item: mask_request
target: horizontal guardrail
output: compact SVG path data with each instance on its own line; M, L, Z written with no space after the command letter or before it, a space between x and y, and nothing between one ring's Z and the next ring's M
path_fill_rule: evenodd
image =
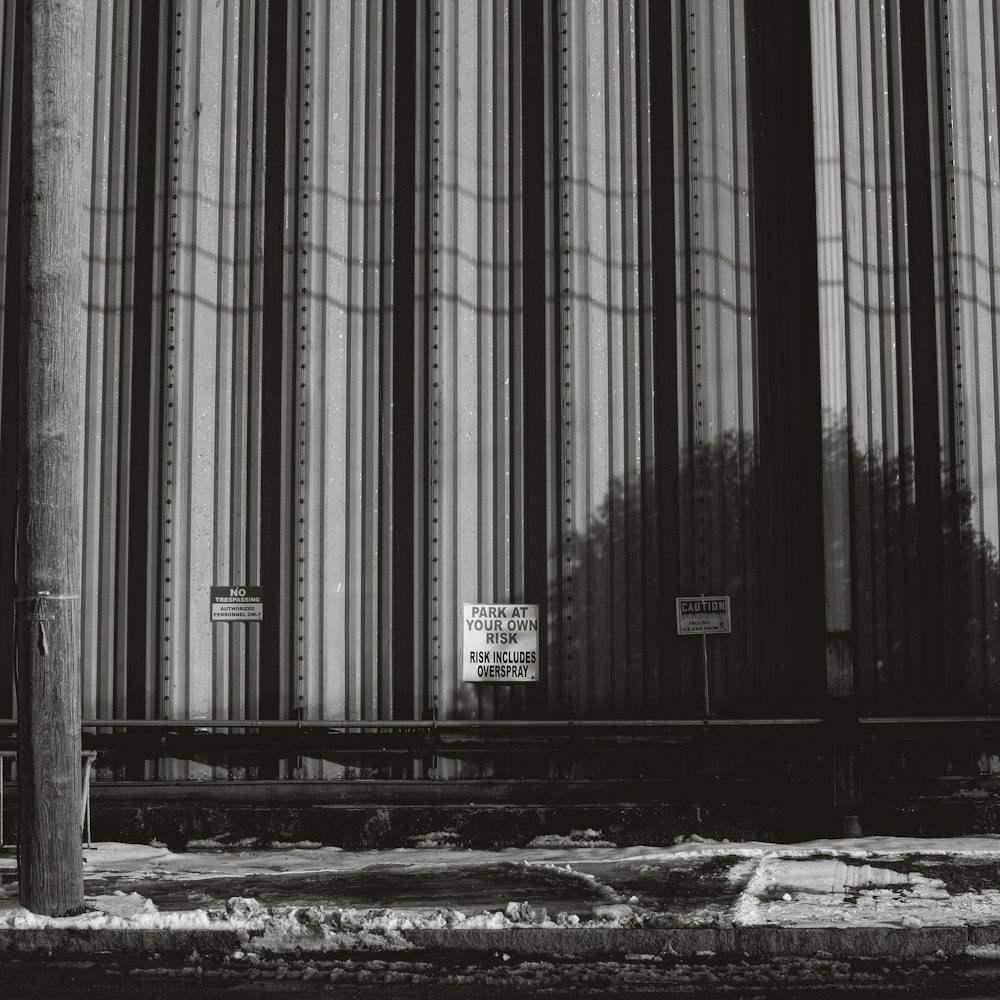
M324 720L220 719L83 719L82 728L203 728L218 729L249 728L289 728L312 729L349 728L362 729L527 728L643 728L753 726L813 726L827 723L823 718L744 718L722 719L712 717L700 718L656 720L355 720L333 719ZM0 727L17 727L17 719L0 719Z

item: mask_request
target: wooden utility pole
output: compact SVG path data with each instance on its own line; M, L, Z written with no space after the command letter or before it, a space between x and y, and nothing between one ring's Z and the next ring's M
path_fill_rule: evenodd
M82 340L81 271L83 31L83 0L25 0L23 47L22 208L17 574L18 654L18 750L20 897L25 908L46 915L68 915L84 909L80 821L81 750L79 592L81 578L82 426Z

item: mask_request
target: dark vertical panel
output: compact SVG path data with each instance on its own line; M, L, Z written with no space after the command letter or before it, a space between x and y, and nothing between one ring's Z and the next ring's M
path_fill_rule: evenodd
M976 415L969 416L970 367L962 332L964 326L962 313L969 300L962 287L963 264L958 235L957 210L969 179L959 176L956 166L956 144L960 127L956 120L958 95L953 87L955 80L952 28L956 11L953 5L928 5L924 28L934 33L927 41L927 55L932 61L929 126L932 139L928 142L932 166L931 196L932 218L940 243L934 250L939 256L936 310L940 338L938 357L945 436L940 442L948 461L942 472L942 509L941 528L944 547L944 606L939 612L949 624L945 637L950 660L937 666L937 675L946 692L938 710L982 712L984 706L978 694L975 670L974 586L970 578L976 544L972 507L977 499L968 485L969 431L976 432Z
M521 237L520 257L523 318L522 385L523 414L521 442L524 474L524 601L539 604L539 650L547 650L548 559L546 470L548 379L546 368L546 271L545 142L544 115L547 90L545 47L544 10L541 3L524 2L521 9L520 52L516 53L513 72L521 74L520 227ZM531 714L544 716L547 685L537 684L528 693ZM511 255L517 267L518 254ZM552 665L544 664L542 670L550 670Z
M392 654L392 718L413 719L416 709L414 698L415 663L414 602L415 543L414 522L415 451L414 428L415 329L413 304L416 296L415 278L416 108L416 8L412 0L397 0L395 7L395 66L393 102L394 152L391 186L393 203L392 330L392 533L392 591L391 600Z
M945 512L942 492L941 445L939 424L938 341L936 322L934 267L934 238L925 25L923 4L900 4L900 16L904 158L906 178L906 251L908 255L913 403L916 563L906 567L919 592L917 607L913 609L908 651L920 674L910 677L909 689L929 706L940 702L944 668L954 648L952 590L945 581L945 536L957 537L957 525L950 523L955 511L949 511L949 532L943 532ZM941 614L948 607L952 614Z
M285 0L270 0L266 7L268 47L265 141L263 292L262 408L261 457L261 583L274 592L274 613L266 614L260 626L260 677L259 710L261 719L281 718L279 678L285 656L281 646L281 633L277 602L293 600L292 594L278 593L278 581L282 579L280 562L285 548L282 543L281 500L282 482L287 480L287 456L283 454L281 419L284 389L282 378L286 333L283 324L283 272L285 256L284 212L285 185L284 181L286 118L288 113L285 90L289 19Z
M408 437L413 453L412 492L414 508L412 523L414 538L413 605L410 612L414 637L414 714L416 718L431 718L434 711L434 673L430 648L428 622L431 599L427 570L430 557L429 535L427 531L428 511L431 504L429 485L430 447L431 433L428 349L432 342L427 336L431 326L431 299L437 282L434 261L435 245L431 237L433 229L429 224L432 210L433 147L437 134L431 123L439 120L430 115L431 93L436 61L432 56L431 27L434 12L431 3L416 4L414 93L415 115L415 149L414 238L415 242L414 301L413 430Z
M675 293L683 293L683 302L677 313L683 325L679 332L678 357L686 359L683 369L677 372L677 390L686 401L685 423L682 431L678 409L677 441L678 455L676 488L670 494L664 510L670 516L667 559L669 572L675 572L674 595L681 589L689 593L696 578L689 570L697 561L698 540L695 437L696 423L690 412L695 398L695 369L691 361L695 353L694 297L689 286L675 289ZM691 87L694 70L694 39L685 37L685 21L693 14L680 3L677 19L677 50L670 49L672 56L678 57L671 83L677 82L677 90L670 98L677 101L678 115L676 142L681 151L680 156L689 161L693 151L690 95L684 90ZM685 281L690 282L690 262L693 255L692 180L689 162L679 184L678 203L685 207L673 223L678 230L674 241L675 251L684 262ZM700 670L680 669L674 671L673 704L677 709L667 717L700 713L702 702L702 679ZM668 365L661 353L660 366ZM664 416L662 420L668 426L669 417ZM665 592L670 592L665 581Z
M675 597L679 595L680 558L678 532L680 521L680 464L678 408L677 296L675 282L676 219L674 197L673 47L670 4L651 3L649 10L650 91L650 182L645 186L651 197L650 215L652 259L654 406L655 469L659 531L661 648L645 669L659 672L660 705L650 706L650 715L675 716L680 692L674 681L678 672L670 669L679 659L679 643L673 623Z
M151 341L155 226L156 131L160 117L158 111L160 28L158 5L147 0L135 13L141 20L138 57L140 111L137 116L137 172L135 180L136 222L134 284L135 318L130 370L132 410L130 415L128 476L127 575L134 585L127 587L126 676L126 713L129 718L142 718L146 715L147 693L147 595L145 581L149 580L149 453L151 381L152 374Z
M965 617L967 593L963 574L961 527L963 518L959 468L963 449L958 423L962 413L961 394L952 367L958 354L953 340L955 333L949 320L953 317L957 292L950 271L952 223L948 221L949 196L954 180L950 170L944 167L954 159L950 148L952 131L948 123L951 117L950 74L941 17L945 12L933 7L924 24L933 26L933 38L928 40L928 50L935 62L935 93L931 95L933 119L937 126L935 147L931 152L932 162L937 165L937 190L930 191L940 240L946 243L941 249L945 279L937 278L940 300L936 305L945 345L939 356L946 371L941 388L947 395L940 408L946 415L946 439L940 442L948 457L948 464L942 473L943 495L942 527L945 538L945 613L952 626L947 636L953 669L944 669L947 711L958 700L964 701L965 675L962 667L967 661L968 632Z
M245 475L247 484L246 539L246 581L257 584L261 582L260 546L264 532L261 518L260 495L262 482L261 431L267 416L262 410L263 340L265 329L263 309L263 291L267 266L264 256L266 181L268 48L268 0L258 0L253 5L255 20L248 53L252 57L253 110L247 121L252 161L249 182L250 209L245 247L248 255L249 292L247 390L247 449ZM238 685L232 680L234 688L241 689L245 718L259 718L260 670L259 627L248 627L244 675ZM277 597L273 585L269 588L272 607Z
M815 189L809 14L808 4L747 0L747 23L750 94L753 217L760 423L757 444L757 499L761 549L770 553L753 612L761 618L761 644L752 652L757 662L757 700L770 691L783 696L785 710L807 710L822 690L825 676L822 487Z
M13 38L3 38L4 52L13 54L13 78L15 91L10 102L11 118L7 124L11 131L9 178L7 194L8 216L6 270L6 286L0 356L0 510L0 608L13 610L15 595L17 491L18 397L20 278L21 127L20 81L22 77L22 39L23 9L19 0L13 17L6 20L13 32ZM14 615L9 612L0 613L0 654L4 662L0 675L0 717L9 718L14 714L14 687L10 667L15 661Z

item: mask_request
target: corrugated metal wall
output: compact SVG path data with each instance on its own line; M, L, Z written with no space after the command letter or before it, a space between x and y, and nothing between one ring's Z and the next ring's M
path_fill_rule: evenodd
M653 474L653 433L641 418L652 389L652 324L641 285L644 278L640 235L645 207L640 200L640 180L648 174L648 153L640 144L648 129L648 100L641 90L640 67L649 57L639 9L632 3L559 3L552 28L557 40L556 72L561 97L554 124L557 183L554 189L559 230L555 297L559 327L552 331L556 410L547 447L559 457L552 531L556 562L550 621L549 694L558 714L572 717L636 717L647 702L644 637L649 599L657 596L646 558L655 555L655 510L644 503L643 474Z
M898 5L891 3L813 3L813 41L816 118L819 246L824 419L829 455L826 470L826 562L831 683L851 688L844 662L855 657L874 693L886 689L900 660L898 645L904 641L902 539L904 508L913 509L912 484L901 459L913 452L909 351L907 257L901 242L906 232L905 177L902 150Z
M506 603L519 599L511 557L522 535L513 520L512 439L514 306L511 279L511 15L507 3L454 4L436 1L421 12L427 95L417 127L428 143L418 186L424 192L421 284L416 325L423 377L416 398L423 411L423 439L414 441L424 458L417 514L427 558L418 569L417 593L426 595L417 625L417 709L430 709L440 718L494 714L493 691L482 697L461 681L461 612L463 602Z
M1000 374L1000 272L997 253L1000 242L1000 165L997 158L1000 133L996 95L1000 70L1000 20L995 4L949 4L939 11L940 74L944 111L941 173L945 179L941 197L948 251L941 261L942 271L949 276L943 301L948 303L951 335L949 364L954 373L953 430L958 493L971 503L968 529L976 548L970 553L970 539L965 538L962 592L966 609L965 669L971 695L979 705L995 710L1000 703L1000 581L998 577L996 548L1000 540L997 473L1000 444L998 381Z
M101 0L87 7L86 485L83 626L85 718L684 718L703 711L701 643L674 635L673 598L708 591L734 596L734 635L710 640L710 701L721 715L821 714L824 695L858 693L871 711L993 709L997 691L997 397L997 29L992 4L814 0L791 19L758 0L394 2L390 0L172 2ZM469 685L461 681L459 615L468 601L541 603L545 660L538 686ZM18 3L3 4L0 175L4 294L2 440L5 468L13 468L16 384L18 119ZM208 611L211 584L260 584L267 594L263 624L212 625ZM0 509L11 538L16 485L5 476ZM7 661L0 710L14 711Z
M295 538L288 590L268 582L270 605L289 615L292 706L309 718L376 718L389 709L384 681L388 655L382 639L380 538L386 536L383 502L384 465L381 450L382 339L388 278L388 259L382 244L385 197L383 171L384 62L383 3L306 3L290 12L289 36L299 42L289 62L290 127L286 200L287 233L294 238L294 254L287 255L285 336L295 340L290 366L294 389L287 445L293 456L291 520L283 525Z
M813 73L816 119L820 313L825 441L825 539L828 657L831 687L856 691L871 712L993 711L997 706L997 599L996 434L996 209L996 11L989 3L906 4L893 0L840 4L816 0L812 3Z

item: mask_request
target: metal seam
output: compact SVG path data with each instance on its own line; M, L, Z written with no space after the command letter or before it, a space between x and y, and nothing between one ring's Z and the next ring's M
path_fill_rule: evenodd
M961 338L960 305L960 252L958 236L954 114L952 77L950 26L947 6L942 6L941 32L942 36L942 71L945 94L945 122L947 157L949 238L952 262L951 289L955 392L955 445L956 471L958 476L960 504L968 489L966 462L965 415L963 384L963 356ZM962 557L962 596L963 600L967 664L972 658L972 624L969 613L971 598L970 568L968 559ZM961 522L958 530L965 533ZM960 545L965 541L960 533Z
M166 417L166 432L164 436L162 526L163 582L164 587L161 606L162 648L162 713L164 718L170 718L171 698L169 691L171 665L169 647L171 636L171 570L173 546L172 509L176 495L173 479L174 429L176 416L175 365L177 334L177 265L180 246L179 231L180 158L179 153L182 103L181 90L183 50L183 18L179 3L174 10L172 75L173 111L170 134L171 140L169 174L169 237L167 243L167 318L165 342L166 372L164 398Z
M295 602L298 610L295 633L295 710L300 717L305 708L304 667L305 659L305 598L307 461L308 433L308 394L307 371L308 337L308 309L306 302L309 286L307 239L311 222L308 198L310 152L312 87L311 43L312 33L312 3L306 0L302 12L302 62L299 72L300 119L298 160L301 173L298 178L299 211L298 270L300 278L298 303L300 320L297 332L298 350L296 388L298 411L296 505L298 512L296 539Z
M573 414L571 390L572 341L571 206L569 79L569 0L559 0L560 104L559 131L560 155L560 197L562 288L561 354L562 358L562 421L563 425L562 470L563 521L565 528L564 540L563 623L564 630L566 683L565 692L567 712L572 716L575 688L572 604L574 547L572 486L573 480Z
M696 14L693 5L688 11L689 72L688 91L689 142L687 151L691 200L689 208L691 215L690 233L692 344L693 348L694 420L695 424L694 457L696 518L696 580L699 592L705 593L707 576L706 554L707 550L706 535L707 506L705 421L705 405L701 300L701 271L702 267L699 213L699 174L697 150L698 121L697 112L698 103Z
M441 400L441 355L440 351L441 321L440 273L441 261L440 217L441 209L441 143L442 139L441 108L442 15L440 2L435 0L432 11L431 36L432 49L431 70L431 175L429 188L431 193L430 220L431 275L429 283L430 323L429 381L432 408L429 438L431 521L430 533L431 581L430 593L431 629L430 644L431 674L431 716L437 720L440 707L441 648L439 639L441 614L440 589L440 563L441 551L439 538L440 500L439 479Z

